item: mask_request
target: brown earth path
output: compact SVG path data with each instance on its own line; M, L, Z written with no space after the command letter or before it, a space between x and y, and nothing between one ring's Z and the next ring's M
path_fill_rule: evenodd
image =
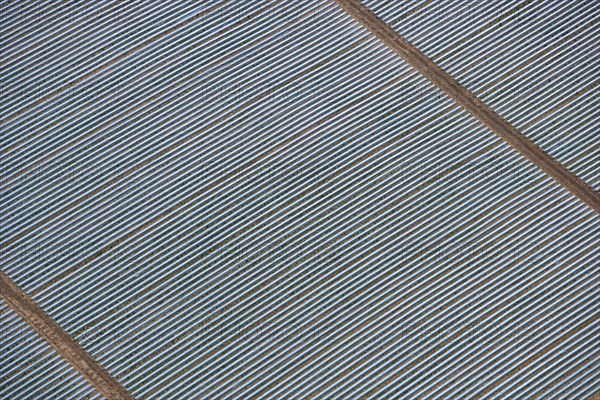
M481 122L547 174L598 213L600 215L600 194L590 187L572 172L546 153L503 118L497 114L487 105L450 75L384 22L358 0L333 0L355 19L396 53Z

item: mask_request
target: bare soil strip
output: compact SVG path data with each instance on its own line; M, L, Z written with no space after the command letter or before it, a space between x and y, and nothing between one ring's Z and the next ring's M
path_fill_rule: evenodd
M0 271L0 297L20 316L46 341L76 369L85 377L90 384L94 387L106 398L110 400L134 400L133 396L122 386L70 336L25 293L5 273Z
M402 58L459 104L476 118L556 181L585 203L600 215L600 194L590 187L572 172L546 153L503 118L497 114L474 94L468 90L389 26L380 19L358 0L333 0L354 18Z

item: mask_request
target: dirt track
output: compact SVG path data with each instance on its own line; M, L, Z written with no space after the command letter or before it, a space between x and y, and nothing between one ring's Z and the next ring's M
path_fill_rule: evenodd
M464 87L384 22L358 0L334 0L354 18L434 84L505 141L594 210L600 215L600 194L586 184L573 173L541 149L517 130L507 121L496 113L476 96Z
M0 271L0 297L20 316L31 326L60 354L87 379L90 384L94 387L107 399L126 400L133 400L132 396L76 342L25 293L4 273Z

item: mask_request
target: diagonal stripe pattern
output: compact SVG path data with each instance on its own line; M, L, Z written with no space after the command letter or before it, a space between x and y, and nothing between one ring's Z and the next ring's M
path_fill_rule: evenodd
M593 306L597 293L598 215L500 139L330 0L308 2L265 1L29 3L8 9L0 63L9 71L2 109L2 268L26 294L20 294L65 340L46 339L78 368L65 342L96 367L103 366L123 395L138 399L221 398L590 398L599 366L595 350L599 324ZM596 24L593 13L572 22L576 6L540 7L531 1L507 1L488 13L492 1L448 5L456 17L444 19L438 1L404 2L366 1L395 31L404 32L419 50L451 73L478 98L490 104L523 134L564 164L567 176L593 184L590 162L598 148L586 134L597 84L582 73L572 75L579 86L558 96L551 91L565 86L560 78L544 85L550 64L587 63L586 43ZM76 398L113 398L97 376L61 390L52 383L65 379L65 364L48 372L48 386L39 381L39 371L58 356L51 349L27 344L9 347L10 369L0 372L0 397L38 398L47 393L76 393ZM552 38L545 46L528 46L524 55L506 55L507 46L519 44L519 35L536 36L538 25L521 23L534 16ZM524 92L525 104L507 103L506 92L521 77L539 76L541 91ZM0 308L1 321L13 321L14 312ZM490 74L486 60L495 60L503 69ZM498 32L521 32L505 43ZM473 54L460 64L461 54Z
M334 0L365 27L427 78L468 111L476 118L550 176L598 213L600 214L600 194L586 184L574 174L547 154L512 126L472 93L466 89L458 82L397 33L374 14L358 0Z

